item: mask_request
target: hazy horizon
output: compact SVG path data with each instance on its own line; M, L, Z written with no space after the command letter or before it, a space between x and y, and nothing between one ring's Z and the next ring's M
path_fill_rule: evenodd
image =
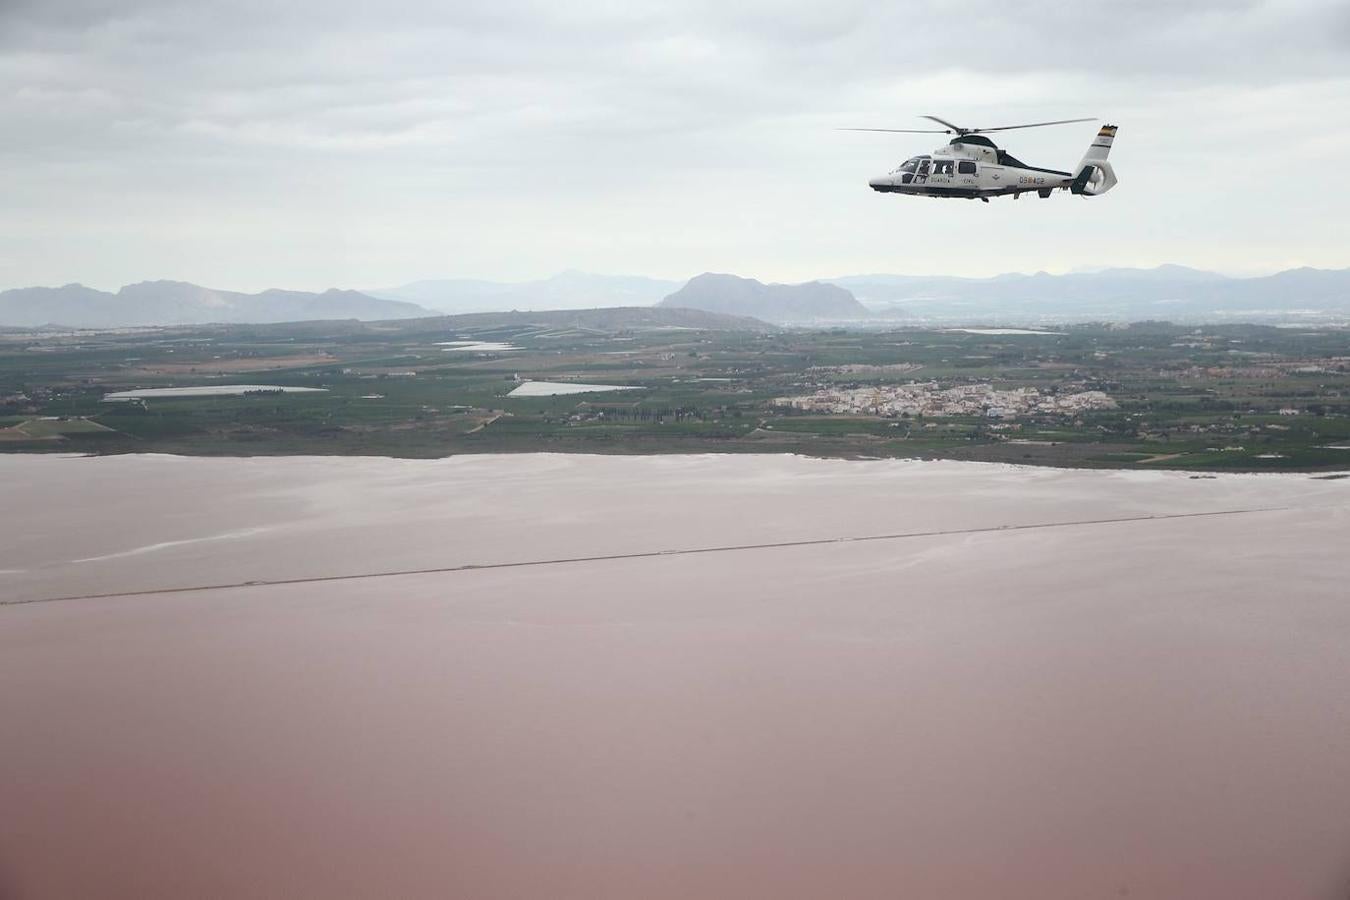
M567 268L536 278L510 279L472 276L455 274L408 279L384 285L321 284L304 287L276 284L255 288L242 288L186 278L146 277L116 284L96 284L75 279L60 282L0 286L0 292L35 287L57 288L74 284L109 293L116 293L125 286L165 281L188 283L218 291L253 294L273 290L321 293L329 290L354 291L370 294L389 291L421 283L478 281L505 286L524 286L570 275L615 279L647 279L682 284L697 276L714 270L703 270L689 275L670 277L633 272L599 272ZM815 281L828 283L836 280L867 277L964 278L982 280L1009 276L1066 275L1092 275L1114 270L1148 271L1169 267L1185 268L1231 279L1260 278L1301 267L1294 266L1260 271L1228 271L1200 267L1172 261L1146 265L1088 265L1065 269L1051 269L996 272L991 275L968 275L930 271L863 271L811 276L795 281L781 282L751 273L732 271L723 273L767 283L797 284ZM1348 266L1311 266L1307 268L1330 270L1344 269Z

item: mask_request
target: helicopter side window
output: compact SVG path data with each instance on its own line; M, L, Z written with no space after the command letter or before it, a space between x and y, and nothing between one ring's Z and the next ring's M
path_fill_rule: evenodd
M976 163L972 161L960 161L958 164L958 170L959 174L968 175L972 175L976 173Z
M949 160L939 160L934 162L933 174L938 175L949 175L953 174L953 162Z

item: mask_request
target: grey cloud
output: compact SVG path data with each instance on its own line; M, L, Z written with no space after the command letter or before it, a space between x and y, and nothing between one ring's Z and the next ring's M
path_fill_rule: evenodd
M994 125L1011 117L1122 113L1171 129L1187 107L1195 134L1217 140L1252 128L1243 111L1279 116L1287 89L1293 119L1309 120L1312 104L1345 99L1349 19L1343 2L1042 2L991 4L835 2L539 2L367 3L354 0L210 2L8 0L0 9L0 118L11 126L0 148L0 185L12 200L10 214L0 213L0 238L38 220L50 229L79 202L160 206L176 211L188 196L226 216L289 200L285 214L341 196L396 199L409 216L434 220L438 210L491 219L500 209L554 208L554 215L583 229L606 215L580 204L673 190L724 201L726 184L752 185L754 200L811 190L834 169L881 164L900 144L844 142L829 130L836 125L907 125L927 111ZM692 222L665 223L654 209L643 227L691 233ZM465 248L488 249L485 237L457 235ZM1018 146L1050 146L1029 132Z

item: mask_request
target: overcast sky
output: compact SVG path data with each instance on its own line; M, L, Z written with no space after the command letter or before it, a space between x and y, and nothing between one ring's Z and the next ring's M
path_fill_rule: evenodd
M1350 267L1350 3L1340 0L1273 2L1019 2L1015 3L715 2L453 0L449 2L0 0L0 288L77 281L99 287L169 277L227 289L381 287L429 277L539 278L566 268L678 278L713 269L782 282L864 272L976 275L1175 262L1245 274L1295 266ZM922 112L977 126L1091 115L1121 126L1112 157L1121 185L1101 198L941 201L873 193L867 179L941 143L940 136L843 133L836 126L923 127ZM1005 134L1001 144L1034 165L1073 167L1097 128L1088 123Z

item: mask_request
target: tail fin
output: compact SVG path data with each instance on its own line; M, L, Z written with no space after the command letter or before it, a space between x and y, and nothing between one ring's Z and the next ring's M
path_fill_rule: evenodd
M1117 129L1115 125L1104 125L1081 160L1071 188L1072 193L1091 196L1105 193L1117 184L1117 179L1111 165L1107 160Z

